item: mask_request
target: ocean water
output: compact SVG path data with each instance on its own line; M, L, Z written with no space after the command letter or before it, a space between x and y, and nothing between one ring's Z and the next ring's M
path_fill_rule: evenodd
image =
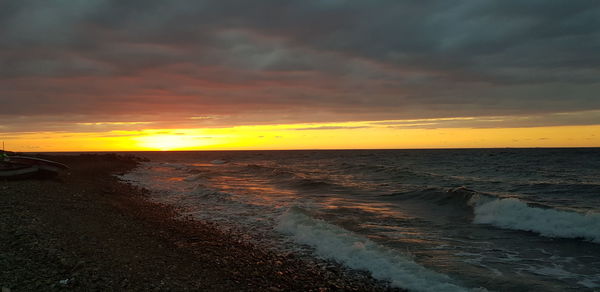
M170 152L137 153L151 159L120 179L150 189L152 199L181 207L181 214L216 223L224 229L237 231L246 239L266 248L336 261L354 269L368 271L376 278L388 281L394 286L416 291L543 291L600 290L600 149L486 149L482 150L417 150Z

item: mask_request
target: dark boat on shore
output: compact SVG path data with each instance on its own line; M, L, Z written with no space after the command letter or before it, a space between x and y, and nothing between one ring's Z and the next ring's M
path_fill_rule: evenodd
M60 163L35 157L17 156L9 156L2 152L2 159L0 162L0 179L18 179L34 177L52 177L57 175L62 171L68 169L68 166Z

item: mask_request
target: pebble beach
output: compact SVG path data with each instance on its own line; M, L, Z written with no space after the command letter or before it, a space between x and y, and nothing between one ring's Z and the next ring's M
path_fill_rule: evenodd
M392 290L387 284L373 279L367 273L349 270L331 262L308 262L292 254L281 254L259 248L241 240L235 233L226 233L211 224L181 217L176 208L147 200L146 190L121 182L115 176L137 167L140 158L110 154L84 154L80 155L41 156L70 166L69 172L52 179L32 180L0 181L0 285L3 291L114 291L185 291L189 290L248 291L327 291L332 290L377 291Z

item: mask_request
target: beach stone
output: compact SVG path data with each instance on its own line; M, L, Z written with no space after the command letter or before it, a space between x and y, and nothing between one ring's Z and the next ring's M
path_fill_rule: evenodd
M352 279L340 265L324 265L319 260L307 261L291 253L279 256L272 251L248 243L234 230L223 232L217 224L196 221L191 217L187 220L178 220L178 210L170 206L149 201L147 190L119 182L111 173L125 173L138 164L108 156L87 154L59 158L72 167L71 175L62 181L43 181L9 182L11 193L0 190L0 231L0 264L0 283L4 286L1 292L10 291L9 286L18 291L52 291L73 289L77 291L104 291L108 287L115 291L233 291L247 290L258 291L318 291L318 286L333 289L367 291L386 291L385 286L375 284L371 278L364 277L365 284Z

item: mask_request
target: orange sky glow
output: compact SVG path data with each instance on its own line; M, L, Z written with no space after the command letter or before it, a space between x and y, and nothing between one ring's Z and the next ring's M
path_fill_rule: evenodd
M600 147L600 77L598 46L597 5L592 3L549 5L543 1L527 4L501 0L493 5L476 1L456 5L445 0L418 5L409 1L390 1L375 5L367 1L206 1L31 1L11 1L0 5L0 137L8 150L30 152L65 151L349 149L525 147Z
M502 147L591 147L600 145L600 126L568 126L505 128L434 128L430 129L410 128L397 128L370 122L348 122L340 123L269 125L195 129L162 129L122 130L99 132L61 132L19 133L3 137L8 150L27 152L82 151L157 151L180 150L272 150L295 149L393 149L416 148L479 148Z

